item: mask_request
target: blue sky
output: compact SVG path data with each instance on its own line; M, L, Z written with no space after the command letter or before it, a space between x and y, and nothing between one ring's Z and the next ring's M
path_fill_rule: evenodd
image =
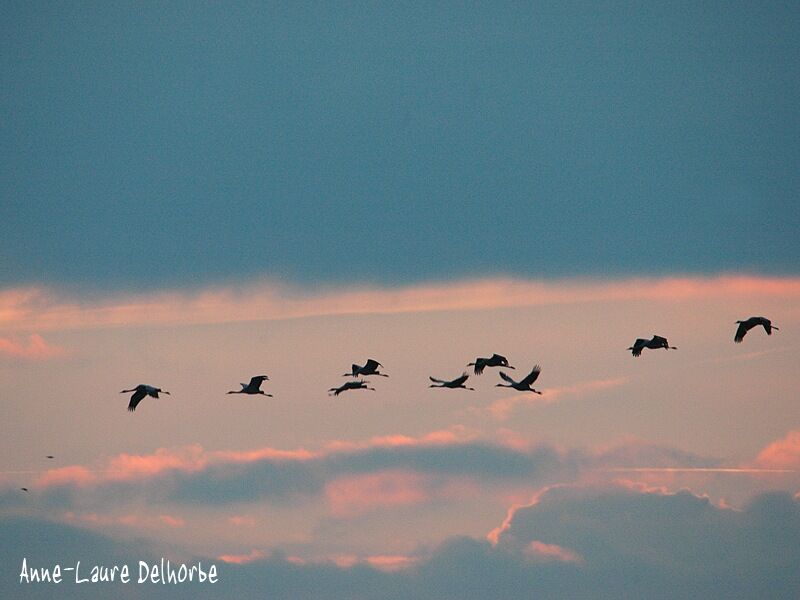
M797 598L800 591L800 375L796 359L800 346L800 7L797 3L693 2L416 3L175 2L0 3L0 484L0 597L52 596L53 588L18 584L22 557L38 565L165 558L218 564L223 584L213 588L63 585L63 597L162 597L477 598L500 597ZM497 368L468 378L475 391L431 389L429 377L456 379L477 356L507 355L518 379L540 364L539 395L498 387ZM372 390L327 394L369 357L384 364ZM779 329L771 336L759 327L734 344L735 321L754 315L768 316ZM130 389L141 382L171 391L127 411ZM226 394L255 374L268 374L267 397ZM676 350L647 350L637 359L625 348L658 333Z
M0 285L38 283L99 289L225 281L269 275L306 283L359 281L391 283L504 273L526 276L693 273L742 270L795 273L800 260L798 194L800 55L796 5L789 3L533 3L522 6L473 5L307 4L106 3L61 5L5 2L2 8L0 51L1 172Z

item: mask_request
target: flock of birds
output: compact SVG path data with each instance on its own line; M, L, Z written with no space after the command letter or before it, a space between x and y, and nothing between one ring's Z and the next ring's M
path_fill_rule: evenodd
M371 376L389 377L378 370L384 366L374 359L368 359L364 365L352 364L351 371L341 376L357 378L346 382L342 385L328 389L330 395L337 396L345 391L362 389L375 390L364 377ZM495 387L509 387L521 392L543 393L533 387L541 372L540 365L535 365L527 376L517 381L504 372L499 370L499 376L506 383L497 383ZM167 390L144 384L140 384L133 388L121 391L120 393L132 393L128 406L129 411L135 411L140 402L147 397L159 398L159 394L170 394ZM736 322L738 326L734 338L735 343L741 343L748 332L755 327L762 326L767 334L771 335L773 330L780 330L764 317L752 317L746 320ZM678 349L674 346L670 346L667 339L661 336L655 335L650 339L638 338L629 349L634 357L639 357L644 349ZM474 374L480 376L487 367L498 367L508 369L515 369L504 356L495 353L490 358L480 357L466 366L473 367ZM273 396L261 389L262 384L270 378L266 375L258 375L252 377L248 383L241 383L241 389L228 391L227 394L239 394ZM459 377L451 380L440 379L430 376L430 388L464 389L474 391L473 387L467 387L466 383L470 376L465 370ZM21 492L29 492L28 487L20 487ZM47 455L46 459L54 459L53 455Z
M376 391L364 377L371 376L389 377L378 370L384 366L374 359L368 359L364 365L352 364L351 371L341 376L358 378L328 390L330 395L337 396L346 391L362 389ZM497 383L495 387L507 387L522 392L543 393L533 387L541 372L541 366L535 365L527 376L517 381L501 370L498 375L506 383ZM748 331L757 326L762 326L768 335L779 328L773 325L770 320L764 317L752 317L746 320L735 321L738 325L734 338L735 343L741 343ZM170 394L163 389L140 383L135 388L124 390L119 393L132 393L128 407L128 411L135 411L140 402L147 396L158 398L160 394ZM671 345L665 337L654 335L651 339L638 338L629 349L634 357L639 357L644 349L678 349ZM466 366L473 367L474 375L482 375L486 367L499 367L507 369L515 369L504 356L495 353L489 358L480 357ZM241 383L241 389L227 392L229 394L238 394L274 396L261 390L261 385L270 378L266 375L252 376L250 383ZM465 370L459 377L448 381L430 376L431 388L464 389L474 391L473 387L467 387L466 383L470 376Z

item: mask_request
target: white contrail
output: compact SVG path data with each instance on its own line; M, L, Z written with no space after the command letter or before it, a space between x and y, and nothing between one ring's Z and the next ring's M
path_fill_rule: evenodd
M685 467L621 467L619 468L596 469L594 470L605 472L674 472L678 473L687 472L730 473L795 473L800 472L792 469L776 469L754 468L707 468Z

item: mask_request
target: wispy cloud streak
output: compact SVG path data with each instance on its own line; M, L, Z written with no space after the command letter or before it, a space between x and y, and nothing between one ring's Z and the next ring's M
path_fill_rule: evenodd
M46 288L11 289L0 292L0 329L10 331L36 331L162 324L189 324L288 319L311 316L355 314L384 314L416 312L472 310L607 301L651 300L666 302L677 302L700 298L739 297L781 297L800 298L800 278L768 278L749 276L722 276L709 278L641 278L604 282L588 279L535 281L514 279L485 279L442 284L417 285L400 288L373 288L310 290L269 283L239 288L211 288L192 292L167 290L150 294L107 297L71 297Z

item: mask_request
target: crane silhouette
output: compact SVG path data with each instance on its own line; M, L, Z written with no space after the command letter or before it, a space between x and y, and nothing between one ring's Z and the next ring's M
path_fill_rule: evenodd
M498 383L495 387L507 387L515 389L519 391L529 391L541 395L542 391L535 390L532 386L539 376L541 369L539 365L535 365L530 373L524 378L518 382L511 378L505 373L501 371L499 374L502 379L509 383L507 384Z
M770 320L764 317L750 317L749 319L742 321L735 321L739 324L734 339L735 343L741 343L748 331L754 327L762 325L768 336L772 334L772 330L779 330L779 327L773 326Z
M431 377L428 378L434 383L428 387L435 388L446 388L455 389L459 388L474 391L474 388L465 386L465 382L470 376L464 371L461 376L455 379L447 381Z
M669 346L667 339L661 336L655 335L649 340L640 338L636 339L633 345L626 350L632 350L632 354L635 358L640 356L644 348L655 349L663 348L664 349L677 349L677 347Z
M145 384L139 384L134 388L127 390L123 390L119 393L127 393L134 392L130 400L128 407L129 412L135 411L138 405L146 396L150 396L154 398L159 398L159 393L170 395L170 392Z
M486 367L495 367L500 366L511 369L516 368L509 365L507 358L495 353L491 357L487 358L480 357L475 360L477 361L468 364L467 366L474 366L474 373L477 375L481 375Z
M349 376L356 377L374 375L388 377L388 375L381 373L376 369L379 367L383 367L383 365L374 359L368 359L365 365L361 366L356 364L352 364L351 372L343 374L343 376Z
M238 394L259 395L257 394L272 397L274 395L266 393L260 389L261 384L266 380L270 380L267 375L261 375L257 376L253 376L248 384L240 383L243 389L236 391L228 391L227 394Z
M360 380L356 381L350 381L346 382L342 385L337 388L330 388L328 393L337 396L343 392L348 390L365 389L375 391L376 388L368 387L369 382L365 380Z

